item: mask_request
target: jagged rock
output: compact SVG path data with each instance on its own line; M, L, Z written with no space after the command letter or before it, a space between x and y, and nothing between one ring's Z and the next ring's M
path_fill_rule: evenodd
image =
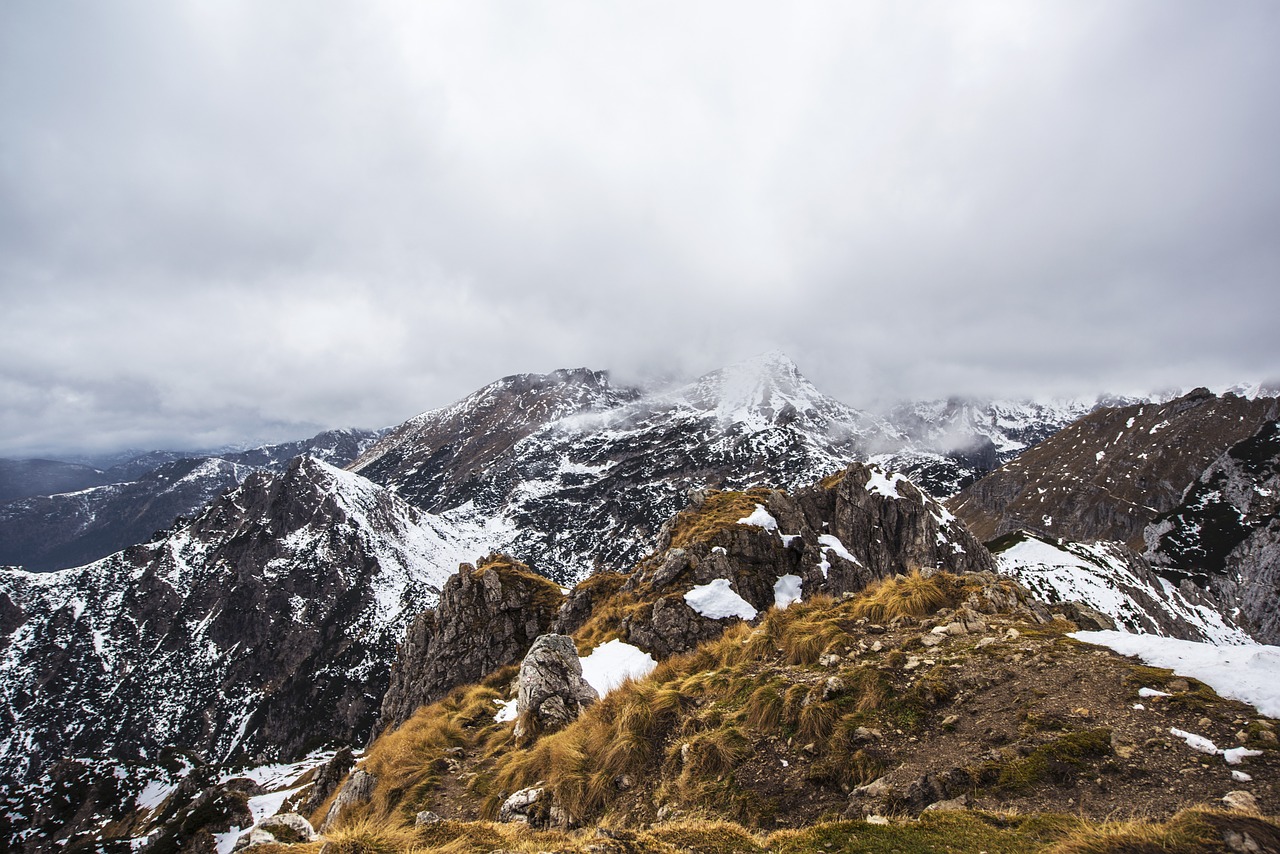
M542 734L557 731L575 720L585 708L599 699L597 691L583 679L581 663L573 639L567 636L547 633L536 640L523 660L520 668L517 701L517 719L514 734L517 739L530 739Z
M443 820L439 815L431 811L419 811L415 818L415 828L437 823Z
M924 812L962 811L969 809L969 800L967 795L962 794L958 797L951 799L939 801L930 804L924 808Z
M702 642L719 636L727 624L735 622L737 618L712 619L701 616L690 607L680 595L672 595L660 599L625 620L623 626L627 642L663 657L692 649Z
M351 775L339 791L326 815L321 827L321 832L328 832L346 809L350 807L369 802L371 800L377 784L377 777L358 768Z
M391 684L383 700L381 714L370 738L407 720L417 708L441 698L456 685L477 681L497 668L519 662L538 636L546 633L565 599L558 586L505 556L492 555L475 567L465 563L445 584L436 609L415 619L392 667Z
M283 843L310 842L315 839L316 833L309 821L304 817L296 813L279 813L261 820L258 825L258 829L270 833L275 840Z
M342 783L355 764L355 758L350 747L344 746L327 762L318 769L306 798L299 808L299 813L310 814L316 811Z
M696 612L683 596L691 588L722 579L759 614L776 604L776 587L783 575L799 579L803 598L820 593L838 596L860 591L875 581L923 567L956 573L993 571L994 565L988 552L940 504L899 475L887 475L876 467L854 463L838 475L790 494L777 490L755 490L747 498L709 490L698 506L685 510L662 527L657 549L619 588L640 598L639 606L621 621L625 640L660 657L686 651L721 634L737 617L712 618ZM752 503L758 504L777 525L732 524L749 516ZM575 602L573 623L585 623L585 607ZM706 526L709 533L690 539L686 531ZM708 516L719 523L703 524ZM974 626L982 625L973 613Z
M542 783L520 790L514 793L503 802L499 810L498 822L523 822L534 828L568 828L571 824L568 814L560 807L554 803L554 796Z

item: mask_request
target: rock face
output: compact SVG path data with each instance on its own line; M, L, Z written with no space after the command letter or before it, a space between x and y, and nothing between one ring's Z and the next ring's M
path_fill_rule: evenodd
M838 475L790 494L779 490L694 493L692 506L672 519L659 535L659 549L617 585L621 593L607 596L608 578L579 586L564 605L556 630L573 632L612 600L632 603L618 619L622 639L662 658L718 636L730 622L757 614L788 599L822 593L835 596L862 590L874 581L915 570L946 570L956 573L994 571L990 554L936 501L900 475L887 475L875 466L854 463ZM703 603L738 600L736 616L727 616Z
M582 668L575 643L569 636L546 633L537 639L521 663L517 704L517 717L514 734L517 739L530 739L561 729L578 718L582 710L599 699L597 691L583 679Z
M1177 505L1184 491L1228 448L1252 436L1280 412L1280 400L1273 398L1246 399L1229 393L1220 398L1201 388L1162 406L1150 403L1096 410L965 489L947 503L980 539L987 541L1020 530L1081 542L1107 540L1124 542L1132 549L1143 550L1143 528Z
M22 825L41 796L43 770L63 756L94 757L118 764L127 781L143 777L128 770L167 750L188 750L207 761L222 762L232 757L295 758L318 743L362 741L372 726L387 682L387 666L410 618L435 599L440 586L461 560L474 554L475 544L366 480L309 458L300 458L281 476L256 474L189 523L163 537L82 568L42 574L0 569L0 592L4 598L5 652L0 661L0 776L6 796L1 821Z
M1280 643L1280 425L1270 420L1254 435L1230 447L1189 487L1177 506L1155 520L1145 531L1148 558L1157 572L1179 584L1211 589L1229 610L1239 609L1239 619L1257 641L1271 644Z
M321 832L326 832L331 829L344 812L351 807L369 802L372 798L377 785L377 777L357 768L351 775L338 792L321 826Z
M441 699L453 686L477 681L496 669L520 661L538 637L547 632L565 597L557 586L514 561L501 555L492 555L476 567L466 564L446 582L435 610L421 614L411 624L391 670L391 684L384 697L374 736L407 720L419 706Z

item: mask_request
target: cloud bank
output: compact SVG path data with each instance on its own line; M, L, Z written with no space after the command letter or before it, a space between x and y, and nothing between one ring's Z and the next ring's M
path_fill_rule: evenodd
M766 4L191 2L5 4L0 15L0 456L78 449L203 445L293 437L324 426L392 424L508 373L584 365L632 377L699 373L772 347L786 350L821 389L856 406L901 396L1083 394L1280 377L1280 173L1273 153L1280 149L1280 7L1261 1L1211 8L1196 2L922 2Z

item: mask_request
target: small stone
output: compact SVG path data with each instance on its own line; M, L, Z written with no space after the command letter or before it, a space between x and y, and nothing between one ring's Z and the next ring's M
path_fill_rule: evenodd
M822 696L823 700L829 700L839 696L844 693L847 689L845 682L839 676L832 676L825 681Z
M954 726L959 721L959 716L955 714L947 715L940 724L944 727Z
M1198 721L1198 726L1203 729L1210 728L1213 724L1212 720L1207 717L1201 717Z
M1273 744L1277 743L1277 736L1273 731L1266 729L1258 730L1257 736L1258 740L1265 743Z
M415 826L420 827L440 822L442 819L439 815L431 811L422 811L417 813L415 821Z
M819 660L819 664L824 667L837 667L841 662L841 656L833 653L826 653L821 656Z
M958 797L953 799L938 801L929 805L924 808L924 812L934 811L935 812L960 811L968 809L968 796L963 794Z
M997 642L996 638L991 636L987 636L980 639L974 647L978 649L984 648Z
M1004 639L1008 641L1018 640L1022 634L1017 630L1009 627L1004 634Z
M866 784L855 788L854 793L859 796L870 797L881 797L890 794L893 790L892 786L884 776Z
M938 625L931 630L931 633L935 635L945 635L949 633L949 627L946 625Z
M943 636L936 634L927 634L921 637L921 644L927 648L935 647L943 643Z
M1229 809L1256 815L1261 815L1256 799L1251 793L1241 790L1233 790L1222 797L1222 803Z
M884 649L882 642L879 640L875 640L871 645L870 649L874 652L880 652Z
M856 741L870 741L878 739L882 737L882 733L880 730L863 726L858 726L854 731L854 737Z
M807 753L812 754L817 754L817 746L815 742L811 742L804 745L801 749Z
M866 823L874 825L887 825L891 822L885 817L877 814L869 816L865 819Z
M963 635L969 632L961 622L951 622L946 627L946 632L948 635L955 636Z
M1166 684L1166 688L1171 692L1186 692L1190 690L1189 683L1184 679L1179 678L1170 681Z
M914 656L910 656L902 668L905 670L912 670L918 668L921 663L921 658Z

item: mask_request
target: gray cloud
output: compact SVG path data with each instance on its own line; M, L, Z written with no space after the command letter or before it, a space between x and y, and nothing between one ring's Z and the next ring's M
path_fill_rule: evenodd
M0 456L51 453L62 449L277 439L326 426L391 424L506 373L588 364L632 376L700 372L774 346L788 351L820 387L856 405L903 395L1076 393L1214 384L1280 375L1279 200L1279 10L1262 1L1211 9L1197 2L813 4L530 4L298 3L46 4L16 1L0 12Z

